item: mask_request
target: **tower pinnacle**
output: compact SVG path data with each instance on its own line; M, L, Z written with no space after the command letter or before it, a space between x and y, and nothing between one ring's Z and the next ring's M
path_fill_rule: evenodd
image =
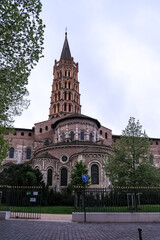
M65 35L67 35L67 26L65 29Z

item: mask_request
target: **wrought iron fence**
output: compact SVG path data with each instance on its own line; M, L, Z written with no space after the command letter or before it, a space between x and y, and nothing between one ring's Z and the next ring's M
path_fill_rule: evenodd
M33 186L34 187L28 186L0 186L0 211L10 211L11 213L11 217L16 218L32 218L37 219L41 218L41 197L42 193L41 191L41 187Z
M87 212L160 212L160 187L115 187L113 188L77 188L75 191L75 211L80 212L86 211Z

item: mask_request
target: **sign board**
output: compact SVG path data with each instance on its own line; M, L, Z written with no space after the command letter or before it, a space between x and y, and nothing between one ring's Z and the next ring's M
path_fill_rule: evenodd
M33 195L36 196L38 195L38 192L33 192Z
M27 191L26 195L31 195L31 191Z
M88 177L85 173L83 176L82 174L82 180L83 182L87 182L88 181Z
M36 202L36 198L30 198L30 202Z

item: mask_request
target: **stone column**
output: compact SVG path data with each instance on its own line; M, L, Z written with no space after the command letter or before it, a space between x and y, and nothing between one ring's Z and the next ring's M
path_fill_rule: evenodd
M66 138L69 138L68 125L67 123L66 126Z
M17 145L17 164L21 164L22 162L23 146L21 145Z
M75 139L78 140L78 124L76 124Z
M60 135L60 129L58 127L58 142L62 141L61 140Z
M96 128L94 126L94 142L96 142Z
M89 141L89 130L88 125L87 123L86 130L86 140Z

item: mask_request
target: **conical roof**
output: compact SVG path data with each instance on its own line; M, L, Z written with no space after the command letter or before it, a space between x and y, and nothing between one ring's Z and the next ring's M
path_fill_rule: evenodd
M60 59L64 59L69 60L72 58L71 55L71 54L68 42L67 36L67 32L65 32L65 39L62 51Z

